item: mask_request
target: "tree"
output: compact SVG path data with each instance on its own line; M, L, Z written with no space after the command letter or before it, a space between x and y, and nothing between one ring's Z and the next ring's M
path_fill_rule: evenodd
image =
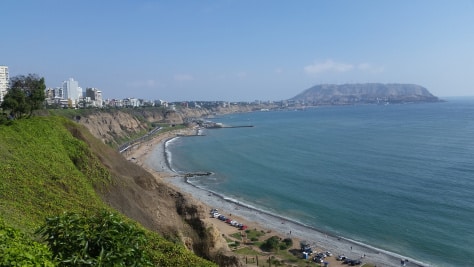
M34 110L41 109L45 99L45 91L46 87L44 78L34 74L30 74L26 76L21 75L11 78L10 82L11 86L8 92L4 97L4 101L1 106L5 110L9 110L11 115L15 118L20 118L26 115L26 116L30 117Z
M14 118L20 118L28 109L26 103L26 99L25 94L19 89L17 88L13 88L8 91L4 98L4 101L1 106L4 110L10 110L10 116Z
M279 248L279 244L280 238L277 236L273 236L264 241L260 248L265 251L274 251L278 249Z

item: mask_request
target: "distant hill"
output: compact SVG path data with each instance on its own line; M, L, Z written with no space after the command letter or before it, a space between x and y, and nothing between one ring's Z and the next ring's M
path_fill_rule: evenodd
M306 105L341 105L364 104L406 103L421 102L436 102L440 101L437 97L433 95L425 88L421 86L413 84L392 84L370 83L364 84L345 84L341 85L329 84L316 85L306 90L289 100L302 103Z

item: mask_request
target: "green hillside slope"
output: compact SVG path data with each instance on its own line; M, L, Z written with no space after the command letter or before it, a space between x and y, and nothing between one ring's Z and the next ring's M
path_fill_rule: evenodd
M112 181L110 172L90 149L93 145L95 153L100 153L102 144L97 139L95 143L86 143L75 137L88 134L86 130L69 120L58 117L35 117L31 119L14 121L12 125L0 125L0 220L8 227L12 227L31 239L39 239L34 233L47 217L59 216L67 212L73 212L79 214L94 214L102 210L113 210L103 202L96 192L98 190L105 190L111 185ZM167 266L180 266L184 265L201 266L213 266L213 264L196 256L180 245L174 244L151 232L139 226L146 234L147 241L145 249L154 265ZM138 224L124 217L123 220L131 224ZM0 228L0 237L4 233Z

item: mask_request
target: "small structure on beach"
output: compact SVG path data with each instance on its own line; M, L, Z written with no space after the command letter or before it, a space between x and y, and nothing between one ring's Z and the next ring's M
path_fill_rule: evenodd
M312 245L308 242L304 240L303 239L300 243L300 251L302 252L302 256L304 259L308 259L310 255L314 252L313 249Z

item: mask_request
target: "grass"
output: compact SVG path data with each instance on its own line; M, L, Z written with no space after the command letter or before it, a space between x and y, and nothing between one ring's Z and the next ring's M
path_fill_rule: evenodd
M260 251L259 247L264 243L264 240L261 240L264 235L265 237L265 232L255 229L248 229L244 231L247 236L247 240L251 243L245 243L248 245L235 249L233 252L246 258L251 259L251 263L254 264L257 256L260 260L258 266L270 266L268 261L270 258L271 266L301 266L301 267L310 265L311 266L315 266L314 263L310 263L310 261L300 258L292 254L288 249L274 251L270 253L273 256L269 256L268 252L265 253ZM230 235L231 238L226 238L226 240L241 240L241 232L237 232Z
M246 255L263 255L263 254L251 248L247 247L243 247L238 249L237 248L234 252L237 254Z
M103 185L109 183L109 173L101 164L99 160L89 151L86 144L73 137L66 127L70 122L66 119L47 117L16 121L12 126L0 126L0 178L1 182L0 193L0 216L5 218L5 222L29 232L42 223L45 217L52 216L67 211L81 212L106 207L94 190L94 186Z
M95 190L106 190L111 183L111 172L102 163L99 157L103 160L110 157L106 153L111 150L99 140L92 137L90 133L83 127L65 118L56 116L47 116L13 121L11 125L0 125L0 220L3 220L6 226L15 228L33 240L39 239L33 233L42 225L47 217L53 217L66 212L74 212L84 214L90 214L97 211L111 208L103 202ZM194 266L215 266L213 264L196 256L181 245L170 242L157 234L149 231L140 226L146 233L148 242L147 251L152 257L154 262L163 266L182 266L190 264Z
M234 239L241 240L242 240L242 237L240 232L237 232L230 235L230 236L234 238Z
M255 241L260 239L259 238L265 235L265 232L259 231L255 229L248 229L246 230L245 231L247 240Z

